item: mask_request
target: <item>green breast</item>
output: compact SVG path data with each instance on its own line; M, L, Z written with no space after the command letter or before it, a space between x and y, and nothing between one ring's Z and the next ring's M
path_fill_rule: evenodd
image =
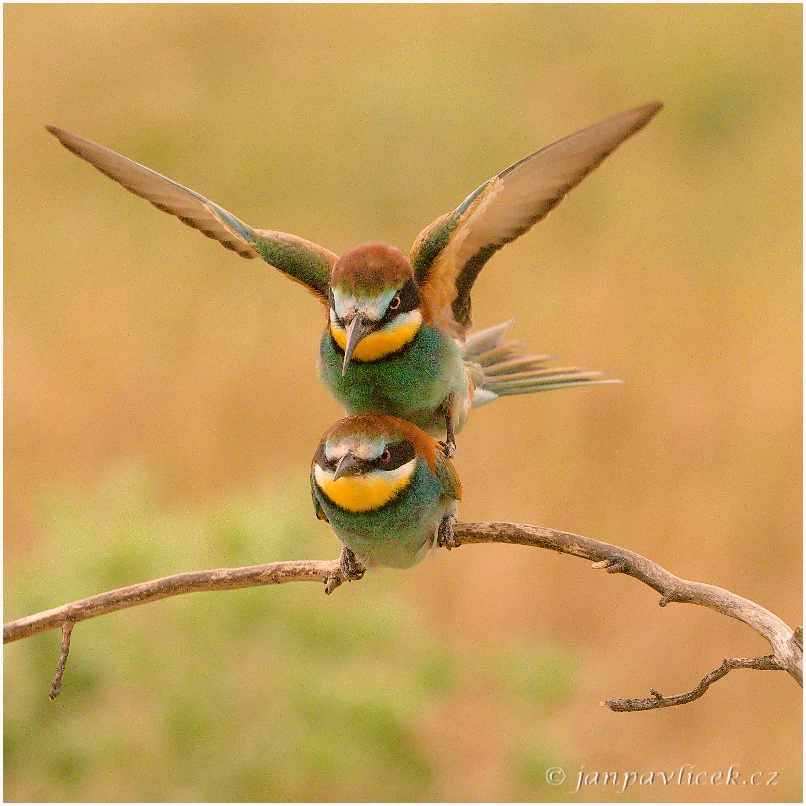
M337 347L328 330L324 334L320 346L319 372L323 382L350 413L377 412L402 417L426 430L444 429L444 418L437 410L449 394L465 395L467 384L460 348L450 336L431 326L423 325L413 340L400 352L374 362L361 362L353 358L348 367L346 375L342 377L343 352Z
M442 518L454 504L435 475L431 474L425 462L421 459L409 486L389 504L371 512L354 513L341 510L320 493L317 496L330 524L341 541L360 557L378 565L407 569L424 558Z

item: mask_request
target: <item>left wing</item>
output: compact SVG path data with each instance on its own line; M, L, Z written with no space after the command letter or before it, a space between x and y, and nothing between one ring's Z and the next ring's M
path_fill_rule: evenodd
M316 516L317 518L326 522L329 522L327 517L316 494L316 484L314 474L314 465L312 465L310 477L311 493Z
M181 221L220 243L225 247L248 259L260 257L312 291L327 305L331 269L337 259L336 255L323 247L291 234L254 229L210 200L190 189L105 147L56 127L46 126L48 130L69 150L133 193L150 202L159 209L175 216Z
M471 320L470 290L482 267L496 251L525 232L549 213L561 200L626 139L646 125L663 106L661 102L653 102L610 118L566 137L522 159L480 186L453 211L441 216L420 233L412 248L411 259L417 281L435 314L460 331L470 326Z

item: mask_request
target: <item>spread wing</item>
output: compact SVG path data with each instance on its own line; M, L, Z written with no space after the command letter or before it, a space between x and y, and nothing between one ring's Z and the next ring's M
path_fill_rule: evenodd
M411 259L417 281L436 316L460 331L469 326L471 321L470 292L476 277L488 259L499 249L525 232L549 213L561 200L626 139L646 125L663 106L659 101L620 114L563 138L524 158L480 186L455 210L440 217L420 233L412 248Z
M69 150L90 163L100 171L136 195L149 201L159 209L176 216L184 223L194 228L245 258L260 257L295 280L305 285L327 304L330 272L338 256L324 248L291 234L253 229L214 203L194 191L111 150L56 127L48 126L48 130Z

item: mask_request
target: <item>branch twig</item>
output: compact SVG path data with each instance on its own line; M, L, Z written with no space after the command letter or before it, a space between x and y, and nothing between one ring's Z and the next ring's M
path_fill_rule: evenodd
M68 620L63 623L62 628L62 642L59 661L49 697L52 702L59 694L61 689L62 680L69 652L71 635L74 622Z
M772 654L755 658L735 658L725 659L720 667L707 675L694 690L680 695L665 697L655 690L650 688L651 698L605 700L601 704L616 712L640 711L686 704L702 697L711 684L725 676L734 669L743 668L749 668L759 670L782 670L782 667Z
M605 701L605 705L616 711L644 710L687 703L702 696L710 685L735 668L786 670L802 687L802 628L793 630L778 617L758 604L716 586L684 580L638 554L601 541L552 529L512 523L493 522L489 523L459 523L454 528L454 545L477 543L509 543L548 549L594 561L592 567L631 576L656 590L662 597L659 603L662 607L672 602L697 604L744 622L768 641L773 650L771 655L753 659L736 658L725 660L720 668L711 673L691 692L673 697L664 697L653 691L652 699ZM324 583L328 594L345 581L338 561L311 561L273 563L248 567L183 573L106 592L4 624L4 644L59 627L63 629L62 651L50 699L58 695L70 642L70 631L74 623L126 608L185 593L236 589L298 581L315 581Z

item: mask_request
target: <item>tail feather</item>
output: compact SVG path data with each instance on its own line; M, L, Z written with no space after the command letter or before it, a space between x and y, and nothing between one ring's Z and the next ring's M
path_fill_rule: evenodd
M551 356L533 356L529 355L498 362L491 366L489 365L485 367L485 377L492 377L506 375L533 367L538 363L543 363L551 360Z
M511 320L498 326L473 334L464 345L463 356L474 385L473 407L477 407L505 395L522 394L574 386L622 383L615 379L607 378L605 373L574 367L554 367L549 365L552 359L549 355L524 355L525 345L514 341L503 341L504 334L515 320Z
M536 387L583 385L607 383L620 383L620 381L604 377L604 373L597 373L581 370L577 372L551 373L536 374L531 377L525 376L520 379L508 381L498 384L485 384L484 388L500 395L505 394L520 394L526 389L532 389Z
M616 379L601 379L599 380L561 381L554 383L545 381L529 386L525 386L512 389L506 389L495 391L485 391L487 395L492 395L487 400L483 399L477 404L474 396L473 405L477 407L505 395L523 394L569 388L575 386L583 386L611 384L619 384L623 382Z
M523 385L523 381L535 382L539 379L553 380L568 379L584 379L589 380L602 378L605 373L594 371L588 371L573 367L564 368L554 367L545 367L541 368L536 366L532 369L498 376L487 377L485 372L485 388L491 389L495 386L506 386Z
M522 351L527 347L524 343L514 342L505 342L483 352L469 359L465 353L465 360L471 360L484 367L497 367L512 360L524 360L528 356L523 356ZM542 356L543 360L549 360L549 356Z
M497 326L489 328L473 333L468 337L463 346L463 353L466 360L478 361L478 357L486 351L495 347L500 343L501 338L508 328L516 321L512 319Z

